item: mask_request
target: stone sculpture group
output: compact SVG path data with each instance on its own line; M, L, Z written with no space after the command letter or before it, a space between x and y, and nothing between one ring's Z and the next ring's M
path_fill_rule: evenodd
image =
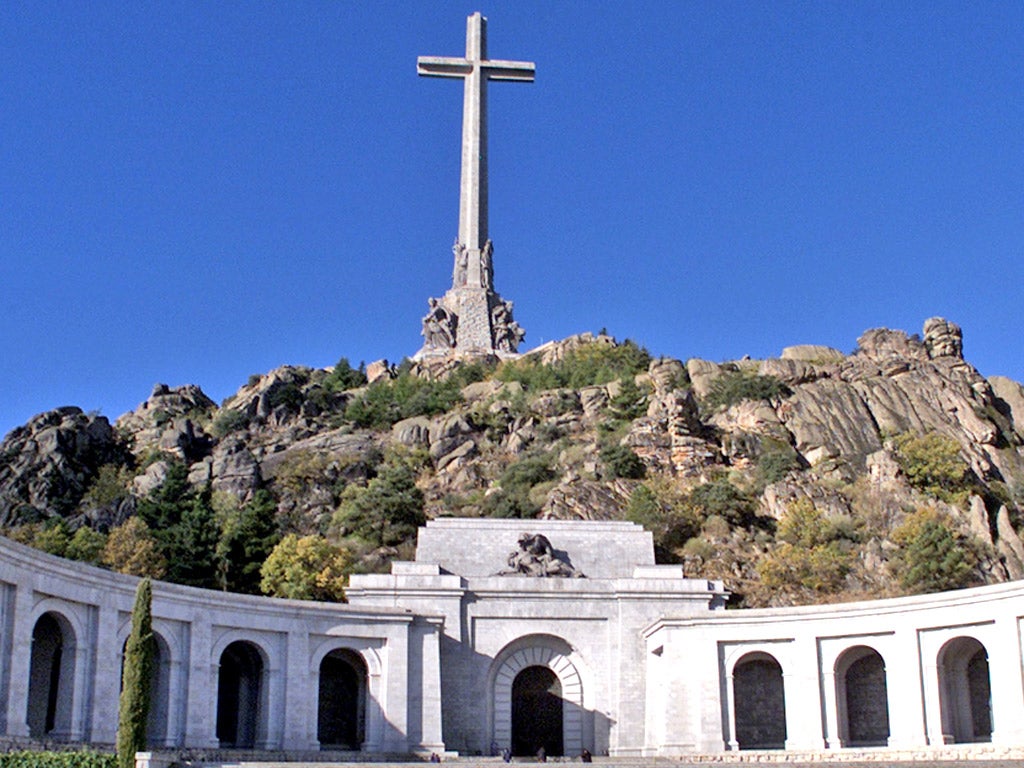
M507 560L508 570L500 571L498 575L522 575L545 578L554 577L585 578L585 574L577 570L570 564L557 556L548 538L542 534L522 533L518 540L518 549L510 553Z

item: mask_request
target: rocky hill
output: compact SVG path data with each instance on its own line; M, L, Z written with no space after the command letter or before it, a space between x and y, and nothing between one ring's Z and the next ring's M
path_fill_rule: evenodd
M545 345L512 362L489 359L372 365L365 373L342 361L332 370L284 367L256 376L218 407L197 386L157 386L138 408L113 423L70 406L42 414L8 434L0 446L0 521L8 535L58 553L126 569L125 561L103 551L132 518L166 522L172 484L193 509L209 508L207 569L224 587L243 588L225 576L239 557L257 570L268 551L225 544L244 511L259 505L273 511L273 543L286 533L321 536L346 550L349 569L380 569L394 556L408 556L415 525L425 517L475 515L636 520L653 530L661 560L683 563L690 574L725 579L737 604L760 605L851 599L1024 578L1024 545L1018 533L1024 496L1024 387L1003 377L984 378L963 358L959 327L932 317L919 336L885 328L866 331L851 354L820 346L786 347L778 358L724 362L653 358L635 344L589 333ZM174 525L199 524L178 510Z

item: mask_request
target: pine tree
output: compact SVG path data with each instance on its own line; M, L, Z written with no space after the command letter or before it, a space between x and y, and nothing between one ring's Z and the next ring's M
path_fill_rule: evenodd
M120 697L119 720L117 735L117 768L134 768L136 752L145 750L146 744L146 734L150 703L150 691L154 659L154 641L151 612L152 590L150 579L145 578L138 585L132 617L130 634L126 644L123 672L123 683Z

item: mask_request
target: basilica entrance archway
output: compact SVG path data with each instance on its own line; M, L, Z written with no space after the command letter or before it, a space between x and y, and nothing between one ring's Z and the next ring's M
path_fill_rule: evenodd
M70 728L73 697L73 684L75 660L75 635L70 623L62 616L48 611L38 619L33 630L29 678L29 693L27 705L27 722L31 738L67 738Z
M262 714L263 675L264 665L262 656L254 644L244 641L234 641L221 653L218 680L216 735L221 746L231 748L255 748L261 726Z
M563 704L561 684L556 674L546 666L530 666L518 672L512 685L511 722L511 748L514 756L535 755L541 747L548 755L563 755Z
M366 664L357 652L347 649L339 649L329 652L320 663L317 738L322 749L342 749L359 750L365 738L365 720L367 681L368 675Z
M538 635L521 638L510 644L496 657L492 670L492 741L500 748L509 748L517 755L533 755L543 745L548 755L578 755L584 747L584 728L583 687L579 671L572 660L573 650L565 641L551 636Z
M991 741L992 728L991 689L987 652L981 642L971 637L957 637L945 644L940 651L938 661L941 712L944 738L947 742L962 743Z

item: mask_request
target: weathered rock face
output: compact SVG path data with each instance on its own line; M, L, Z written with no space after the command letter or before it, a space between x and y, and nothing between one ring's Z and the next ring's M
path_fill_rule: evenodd
M7 526L70 513L104 464L125 462L128 453L104 416L86 414L78 407L64 407L35 416L25 425L10 432L0 446L0 525Z
M114 425L120 432L132 435L132 450L138 457L150 452L167 453L189 463L200 460L209 453L212 447L212 438L197 424L207 421L216 405L198 386L188 385L172 388L165 384L156 384L148 399L139 405L137 409L118 418Z
M130 454L105 419L70 408L43 414L10 434L0 448L0 523L10 524L59 515L103 530L126 519L139 499L163 483L172 461L186 462L191 482L246 501L261 487L274 495L283 528L305 533L328 530L345 488L374 478L387 454L414 458L428 515L488 514L496 490L541 463L549 469L517 490L546 518L616 519L624 516L640 482L660 490L665 511L700 485L726 478L748 496L749 512L762 520L779 519L794 502L805 498L831 519L843 521L869 510L877 525L893 527L911 509L934 505L977 541L983 554L977 569L982 581L1024 577L1024 546L1016 530L1024 466L1024 386L1005 378L984 379L962 356L963 336L956 324L933 317L925 323L921 338L885 328L866 331L850 356L817 344L787 347L779 358L718 362L659 358L627 377L581 387L540 390L537 385L496 376L462 387L460 402L447 413L403 419L385 430L360 429L345 419L345 404L364 390L334 391L329 371L287 366L253 378L218 409L197 387L156 387L145 403L116 421ZM912 489L895 459L893 435L937 433L953 440L976 478L971 503L950 504ZM711 525L685 517L685 536L704 541L680 554L685 539L672 545L677 557L712 576L727 575L757 585L756 559L769 551L771 535L753 524L727 523L720 509ZM573 364L614 351L614 338L582 333L523 355L523 364ZM858 596L885 593L886 564L896 544L881 537L859 545ZM123 466L131 494L94 510L78 502L104 462ZM721 377L748 384L776 382L771 395L744 393L717 407L707 397ZM412 376L441 381L467 362L437 355L412 364ZM627 446L648 474L646 480L618 478L607 457ZM383 360L372 372L381 386L399 373ZM486 354L473 362L494 367L500 361ZM576 355L589 345L595 354Z

